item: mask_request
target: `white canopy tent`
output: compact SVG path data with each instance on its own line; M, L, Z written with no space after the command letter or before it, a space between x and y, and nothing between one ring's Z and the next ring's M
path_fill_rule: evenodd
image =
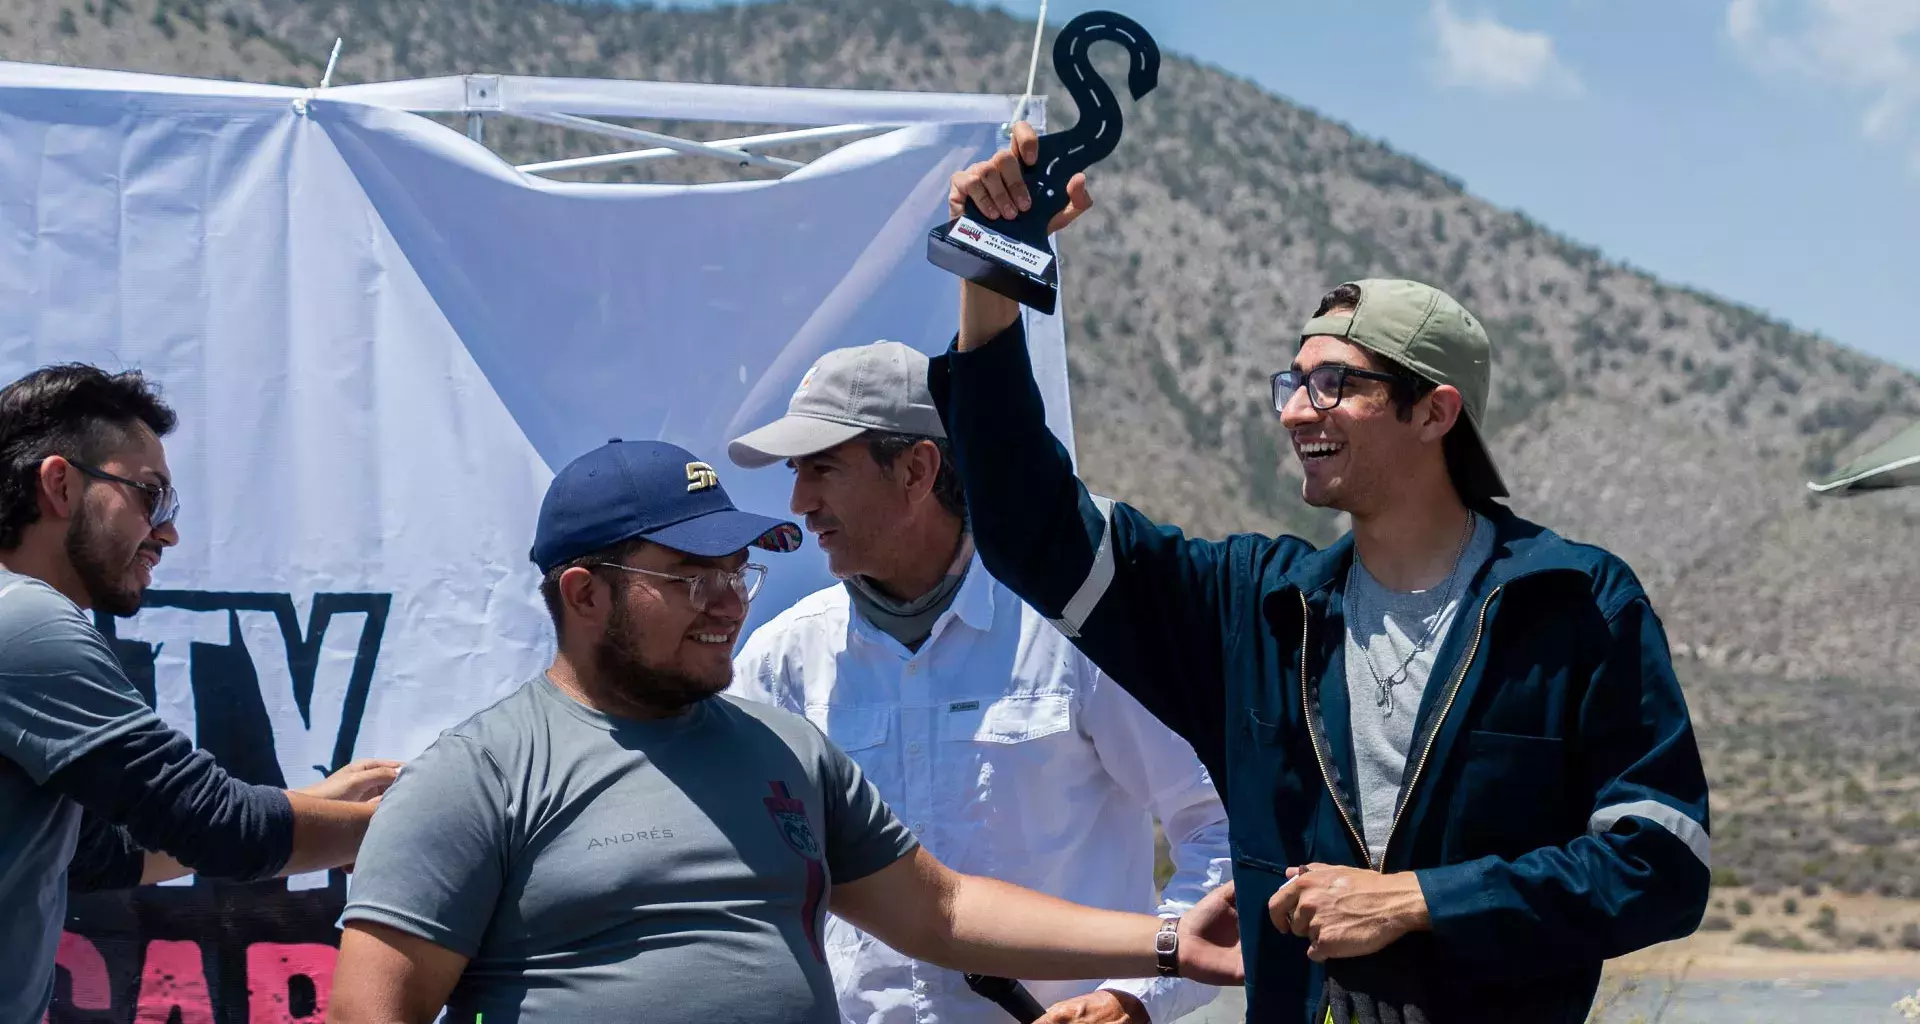
M182 415L168 453L184 503L181 532L140 615L102 622L163 716L252 780L302 786L352 756L413 757L437 734L535 673L548 659L550 631L526 554L540 497L555 468L610 437L669 439L712 462L737 504L772 513L786 508L786 470L732 471L725 440L778 415L806 367L825 350L887 337L938 352L953 334L958 284L924 259L925 232L944 217L948 176L999 147L1015 97L762 88L475 75L314 90L0 62L0 377L71 359L148 372ZM86 901L62 960L73 974L72 1008L184 1005L234 1006L302 971L321 986L344 880L335 872L217 903L207 883ZM425 113L483 119L518 117L590 131L629 147L586 163L519 168ZM657 159L656 150L774 166L780 178L695 185L556 182L540 172ZM1061 317L1029 317L1031 344L1052 427L1072 450ZM797 555L759 557L773 569L750 626L831 580L812 546ZM604 117L793 126L768 136L696 143L606 123ZM805 164L781 154L790 141L852 140ZM201 952L231 968L198 974Z
M1821 480L1808 482L1808 488L1815 493L1828 496L1847 496L1875 490L1920 486L1920 423L1904 429L1888 440L1870 449Z

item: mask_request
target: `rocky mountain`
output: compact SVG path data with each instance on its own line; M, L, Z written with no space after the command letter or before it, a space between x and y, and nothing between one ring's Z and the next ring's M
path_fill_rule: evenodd
M1520 512L1623 553L1651 588L1678 650L1718 669L1795 679L1916 680L1920 497L1893 493L1839 501L1810 498L1803 480L1920 414L1920 379L1735 303L1671 285L1472 195L1461 181L1241 79L1170 55L1159 90L1132 110L1126 140L1093 180L1099 206L1063 243L1077 427L1089 482L1200 534L1287 529L1327 539L1339 524L1298 502L1292 461L1267 399L1266 375L1289 360L1292 331L1327 287L1358 275L1417 276L1450 290L1489 324L1497 359L1492 438ZM1016 92L1023 81L1031 30L1002 13L916 0L803 0L700 11L527 0L0 0L0 58L313 85L336 34L347 38L337 83L473 71L840 87ZM515 159L587 151L588 141L549 129L497 127L488 140ZM1055 127L1072 122L1072 103L1057 88L1050 94Z

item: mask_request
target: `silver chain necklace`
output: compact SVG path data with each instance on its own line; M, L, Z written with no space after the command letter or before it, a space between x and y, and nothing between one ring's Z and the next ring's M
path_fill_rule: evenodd
M1370 644L1359 644L1367 669L1377 686L1376 707L1381 709L1382 717L1390 717L1393 712L1392 687L1408 681L1412 662L1432 644L1440 615L1452 601L1459 582L1460 562L1477 526L1477 514L1469 510L1465 526L1445 582L1447 588L1431 616L1423 617L1425 631L1405 659L1383 679L1375 666ZM1347 600L1353 603L1356 614L1348 617L1350 623L1358 617L1370 621L1372 616L1359 614L1369 610L1361 603L1359 590L1354 584L1356 572L1362 568L1357 550L1349 568L1346 589ZM1390 633L1385 630L1385 617L1383 613L1381 619L1390 657L1393 646Z

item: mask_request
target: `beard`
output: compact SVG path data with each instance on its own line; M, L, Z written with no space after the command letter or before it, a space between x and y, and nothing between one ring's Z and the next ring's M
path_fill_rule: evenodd
M709 679L649 664L640 653L642 637L624 597L614 603L605 629L595 648L597 674L604 684L615 691L624 699L653 711L671 714L678 713L724 690L731 682L730 673L717 673L718 679Z
M66 553L93 608L114 616L127 617L137 613L143 604L144 588L138 581L136 566L140 546L136 542L122 554L87 499L83 497L77 514L71 519L65 540Z

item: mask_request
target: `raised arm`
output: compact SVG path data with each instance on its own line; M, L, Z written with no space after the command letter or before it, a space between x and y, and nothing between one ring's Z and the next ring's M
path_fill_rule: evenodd
M1038 135L1028 122L1015 123L1009 148L989 159L954 175L949 192L950 218L962 217L969 197L989 220L1011 219L1031 207L1021 169L1037 161L1039 148ZM963 282L957 348L966 352L987 344L1019 319L1021 309L1015 301L971 282ZM1085 174L1077 174L1067 183L1068 205L1053 217L1048 226L1049 234L1060 231L1093 206Z
M1123 504L1095 497L1076 479L1070 458L1046 425L1044 407L1032 371L1018 308L1009 301L970 282L963 285L962 324L955 350L933 360L928 381L952 443L979 553L990 572L1048 618L1105 672L1190 743L1217 778L1224 778L1223 646L1239 620L1254 621L1261 574L1312 548L1304 540L1243 535L1219 542L1192 540ZM1008 195L1016 205L1021 178L1013 150L965 170L953 178L950 206L972 196L990 218ZM1074 202L1055 219L1055 227L1071 221L1091 206L1082 179L1068 187ZM1019 125L1014 148L1031 160L1031 128Z

